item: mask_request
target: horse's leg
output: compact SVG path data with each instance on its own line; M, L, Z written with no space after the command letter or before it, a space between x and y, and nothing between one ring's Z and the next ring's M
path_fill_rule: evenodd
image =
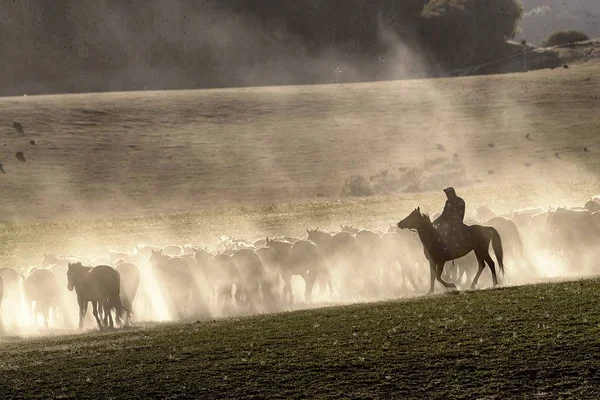
M79 307L79 322L78 329L80 332L83 328L83 322L87 309L87 302L78 299Z
M108 321L104 324L111 328L111 329L114 328L114 324L111 310L113 305L116 307L116 304L109 300L106 300L104 304L104 309L105 317Z
M318 272L317 270L311 269L307 274L303 274L303 277L305 281L305 303L310 303L312 300L312 292L314 285Z
M282 273L282 278L284 282L283 289L283 294L284 302L286 302L290 304L292 304L294 300L293 292L291 286L291 277L292 277L290 273L286 271Z
M103 328L102 322L100 318L99 317L98 308L98 304L96 301L92 301L93 313L94 316L98 325L98 326L101 331Z
M38 316L39 310L38 312L39 305L38 307L39 302L37 301L29 301L26 308L31 312L32 317L34 326L37 328L38 326Z
M430 265L430 288L428 293L426 294L432 294L434 293L434 289L436 270L436 266L434 262L433 261L429 261Z
M98 314L102 322L104 328L108 327L108 316L110 312L107 300L103 300L105 301L98 302Z
M439 282L447 289L456 289L456 284L447 282L442 279L443 269L444 271L445 262L441 262L437 264L436 271L436 277L438 281Z
M50 305L45 303L43 312L44 314L44 328L47 329L49 328L50 310Z
M478 270L473 281L471 285L471 289L475 289L476 286L480 276L483 271L485 267L484 258L480 256L482 255L476 253L476 255L478 263Z
M485 262L487 263L491 270L493 282L493 287L496 287L498 284L497 276L495 268L495 264L488 252L488 254L485 257Z
M332 297L333 297L333 289L332 284L331 275L329 270L327 270L326 275L326 282L329 289L329 296Z

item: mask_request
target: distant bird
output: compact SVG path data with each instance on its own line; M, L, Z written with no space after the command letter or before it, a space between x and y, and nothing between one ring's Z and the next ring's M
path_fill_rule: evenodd
M19 161L23 162L27 161L26 160L24 156L24 153L21 151L20 151L16 153L16 157Z
M586 152L588 152L589 151L587 147L585 147L582 149Z
M29 141L30 145L35 146L36 145L36 141L35 140L31 140Z
M22 127L21 123L15 121L14 123L13 121L13 128L20 134L25 134L24 132L23 125Z
M529 140L533 141L534 140L530 138L530 134L528 134L530 133L526 134L525 138L528 140Z
M489 148L494 148L495 146L495 144L491 143L489 144L488 145Z
M445 152L446 150L445 148L442 144L438 144L437 147L438 150L441 151Z
M557 159L560 159L560 154L557 152L556 151L555 156Z
M527 167L531 167L531 163L525 163L524 165Z
M493 170L489 170L488 173L490 175L494 174L494 171Z
M3 165L4 164L0 163L0 171L5 174L6 174L5 170L3 169Z

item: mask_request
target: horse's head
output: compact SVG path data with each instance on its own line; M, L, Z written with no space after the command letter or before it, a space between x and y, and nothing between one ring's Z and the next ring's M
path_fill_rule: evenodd
M76 284L77 277L82 269L84 268L80 262L75 262L77 263L69 263L68 265L67 276L68 283L67 284L67 288L70 292L71 291L73 290Z
M398 232L398 226L393 224L390 224L386 231L388 233L393 233Z
M318 227L316 229L312 230L308 229L306 230L307 234L307 240L313 241L316 239L318 240L319 235L321 232Z
M202 263L208 262L206 261L209 260L211 256L207 248L203 249L201 249L193 248L194 254L194 259L199 262Z
M58 263L58 259L56 256L56 255L45 253L42 261L41 264L42 267L46 267L52 265L54 265Z
M397 224L398 228L403 229L419 230L423 227L425 222L430 219L425 215L420 212L420 207L419 207L406 217Z
M151 254L149 260L149 261L152 265L162 262L164 258L164 256L162 253L162 249L161 249L157 251L153 250L151 250Z
M356 234L359 230L352 225L349 226L345 225L341 225L340 227L342 232L348 232L346 233Z

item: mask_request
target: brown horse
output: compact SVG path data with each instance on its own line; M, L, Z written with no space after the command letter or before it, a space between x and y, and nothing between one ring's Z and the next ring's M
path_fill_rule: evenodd
M293 244L287 242L267 239L266 242L267 247L273 248L277 253L278 262L281 267L281 276L284 282L283 293L283 301L287 301L291 304L294 300L291 283L291 279L293 275L298 275L302 276L305 282L305 302L311 302L313 288L317 277L322 274L328 276L328 270L321 252L317 246L313 242L305 240L300 240Z
M475 288L486 262L491 269L494 288L498 283L495 268L495 264L489 253L489 246L491 241L501 271L504 272L502 242L500 236L495 228L476 225L464 227L464 233L459 240L443 237L434 227L429 217L421 213L418 207L407 217L398 223L399 229L407 229L416 230L423 245L425 255L430 264L430 287L429 294L434 293L434 283L436 278L445 288L456 289L456 284L446 282L442 278L443 269L446 262L458 259L474 251L477 258L479 268L470 288Z
M251 312L257 312L257 305L260 300L260 295L262 294L263 305L270 308L276 306L271 281L268 277L266 270L259 256L253 250L247 249L239 249L231 257L237 267L241 280L239 281L240 287L236 288L243 293L245 307L246 305Z
M4 303L5 309L10 310L8 317L4 322L10 325L16 325L18 321L17 314L21 311L20 290L20 277L18 272L12 268L4 267L0 269L0 276L3 280Z
M172 318L178 320L195 317L199 313L200 299L199 288L193 271L188 262L184 258L176 257L172 258L164 254L160 251L152 251L150 262L154 274L161 287Z
M235 284L235 292L236 304L241 306L243 302L242 295L242 278L232 257L226 254L217 254L211 258L207 268L206 277L211 287L211 295L214 299L214 303L226 313L233 313L233 293Z
M140 282L140 272L138 267L134 264L125 262L117 265L116 269L119 273L120 277L120 293L121 301L125 309L127 309L125 317L125 324L129 325L131 321L131 311L133 308L133 303L136 297Z
M110 310L115 309L117 321L119 324L123 310L128 311L122 306L120 298L120 277L118 271L109 266L101 265L93 268L84 266L80 263L70 263L68 266L67 276L68 280L67 289L72 292L75 289L79 306L79 330L83 329L83 321L87 308L87 303L91 301L93 309L93 314L100 329L103 329L103 325L99 315L98 308L103 307L109 326L113 327L113 319Z
M49 324L50 310L56 308L58 297L58 290L56 277L52 271L48 269L36 269L27 275L23 284L23 290L25 299L32 312L35 322L37 322L37 316L40 315L43 317L43 326L47 329Z

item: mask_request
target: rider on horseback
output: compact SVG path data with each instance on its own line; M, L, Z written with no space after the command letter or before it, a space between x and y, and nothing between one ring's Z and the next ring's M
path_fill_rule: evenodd
M462 228L465 214L465 201L456 195L455 189L453 187L449 187L443 190L446 194L447 198L443 212L433 223L433 224L436 229L445 228L444 231L448 233L455 233L457 228Z

